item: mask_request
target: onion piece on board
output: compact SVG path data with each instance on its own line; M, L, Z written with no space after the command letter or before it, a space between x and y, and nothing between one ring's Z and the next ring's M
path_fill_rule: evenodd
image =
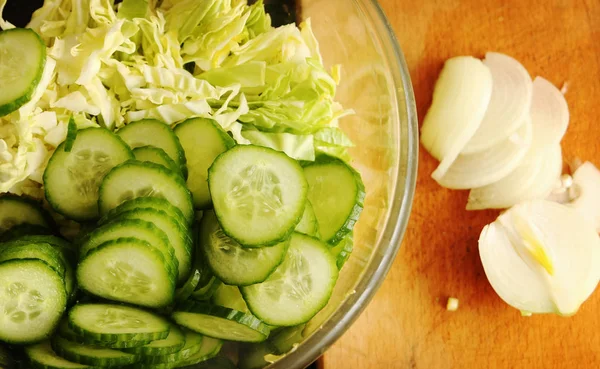
M491 71L493 79L493 86L491 98L487 111L480 126L474 135L464 148L460 154L470 154L483 151L501 142L517 130L525 121L525 116L529 114L532 98L533 87L531 78L528 72L518 61L511 57L500 53L488 52L483 62Z
M533 91L530 115L535 126L539 121L545 124L544 128L534 132L536 136L535 144L541 148L548 147L561 141L567 130L569 123L570 115L567 103L564 96L557 87L542 77L536 77L533 82Z
M593 224L599 234L600 232L600 172L591 162L585 162L574 172L572 177L573 181L573 186L576 198L566 205L574 208Z

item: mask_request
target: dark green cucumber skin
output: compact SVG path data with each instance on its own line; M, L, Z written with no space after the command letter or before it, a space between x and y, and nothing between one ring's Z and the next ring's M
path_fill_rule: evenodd
M26 206L35 211L37 211L44 220L46 224L31 224L26 222L16 225L17 227L22 224L30 225L34 228L30 234L36 234L36 231L46 232L41 234L52 234L52 229L56 229L57 227L53 219L49 213L44 209L40 203L32 198L25 196L20 196L13 194L9 193L5 193L0 195L0 210L2 202L7 201L13 201L21 203ZM14 226L10 229L5 231L5 233L9 233ZM46 231L42 228L48 229Z
M182 227L186 227L186 219L180 209L170 203L166 200L161 198L147 197L141 197L126 201L110 211L105 216L100 219L99 224L103 224L111 220L116 217L121 213L133 210L149 208L153 208L156 210L161 210L166 212L174 218Z
M77 363L93 366L109 367L122 366L135 363L140 360L137 356L123 352L123 357L119 358L102 359L80 355L69 351L67 347L71 342L59 337L54 337L51 341L51 347L58 355L70 361Z

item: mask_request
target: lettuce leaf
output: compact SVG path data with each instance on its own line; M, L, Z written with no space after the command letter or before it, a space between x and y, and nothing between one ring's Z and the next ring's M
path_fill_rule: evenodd
M284 152L289 156L298 160L315 161L314 139L312 135L297 135L289 133L269 133L256 130L249 130L247 131L242 131L242 136L248 140L251 144L268 147L280 151Z

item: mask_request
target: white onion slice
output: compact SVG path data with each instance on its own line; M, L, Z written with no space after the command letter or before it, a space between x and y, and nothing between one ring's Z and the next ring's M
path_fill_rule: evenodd
M535 145L540 148L544 148L559 143L565 135L568 127L570 116L568 106L564 95L553 84L541 77L536 77L533 82L533 91L530 115L534 124Z
M516 131L525 120L525 116L529 114L532 98L532 80L528 72L518 61L511 57L500 53L488 52L483 62L491 71L493 79L493 86L491 98L487 111L480 126L474 135L461 152L463 154L469 154L483 151L499 143Z
M466 56L450 58L446 61L435 86L432 104L424 119L421 134L421 142L428 152L437 159L446 161L445 165L449 166L459 154L478 128L484 116L490 100L492 89L492 76L490 70L478 59Z
M575 209L593 224L599 234L600 232L600 172L591 162L585 162L576 170L572 177L573 181L573 186L577 197L567 205Z
M532 126L531 122L528 118L527 121L521 128L508 138L495 146L483 152L469 155L460 155L445 172L443 168L445 158L431 176L442 186L451 189L470 189L485 186L493 183L501 179L511 173L520 163L530 147L532 139Z
M479 241L480 256L487 277L497 294L508 304L522 311L534 313L555 313L567 316L576 313L580 306L592 293L600 280L600 239L591 225L575 210L560 204L543 200L537 200L517 205L501 215L497 220L483 229Z

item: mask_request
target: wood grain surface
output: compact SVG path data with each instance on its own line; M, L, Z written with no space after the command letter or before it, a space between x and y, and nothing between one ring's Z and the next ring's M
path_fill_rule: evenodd
M399 254L381 289L361 317L325 355L325 369L386 368L434 369L443 368L549 368L600 368L600 291L596 292L575 317L536 316L525 318L500 300L487 281L478 256L477 240L482 227L498 216L496 211L468 212L464 210L468 192L442 189L430 176L438 162L421 149L419 175L411 220ZM533 76L541 75L559 86L568 83L567 97L571 113L570 127L562 144L565 160L579 157L600 164L600 0L380 0L395 31L407 59L415 91L419 116L421 121L430 103L434 83L445 59L459 55L482 56L488 50L504 52L520 60ZM445 305L448 296L460 298L460 309L455 312L446 312Z

